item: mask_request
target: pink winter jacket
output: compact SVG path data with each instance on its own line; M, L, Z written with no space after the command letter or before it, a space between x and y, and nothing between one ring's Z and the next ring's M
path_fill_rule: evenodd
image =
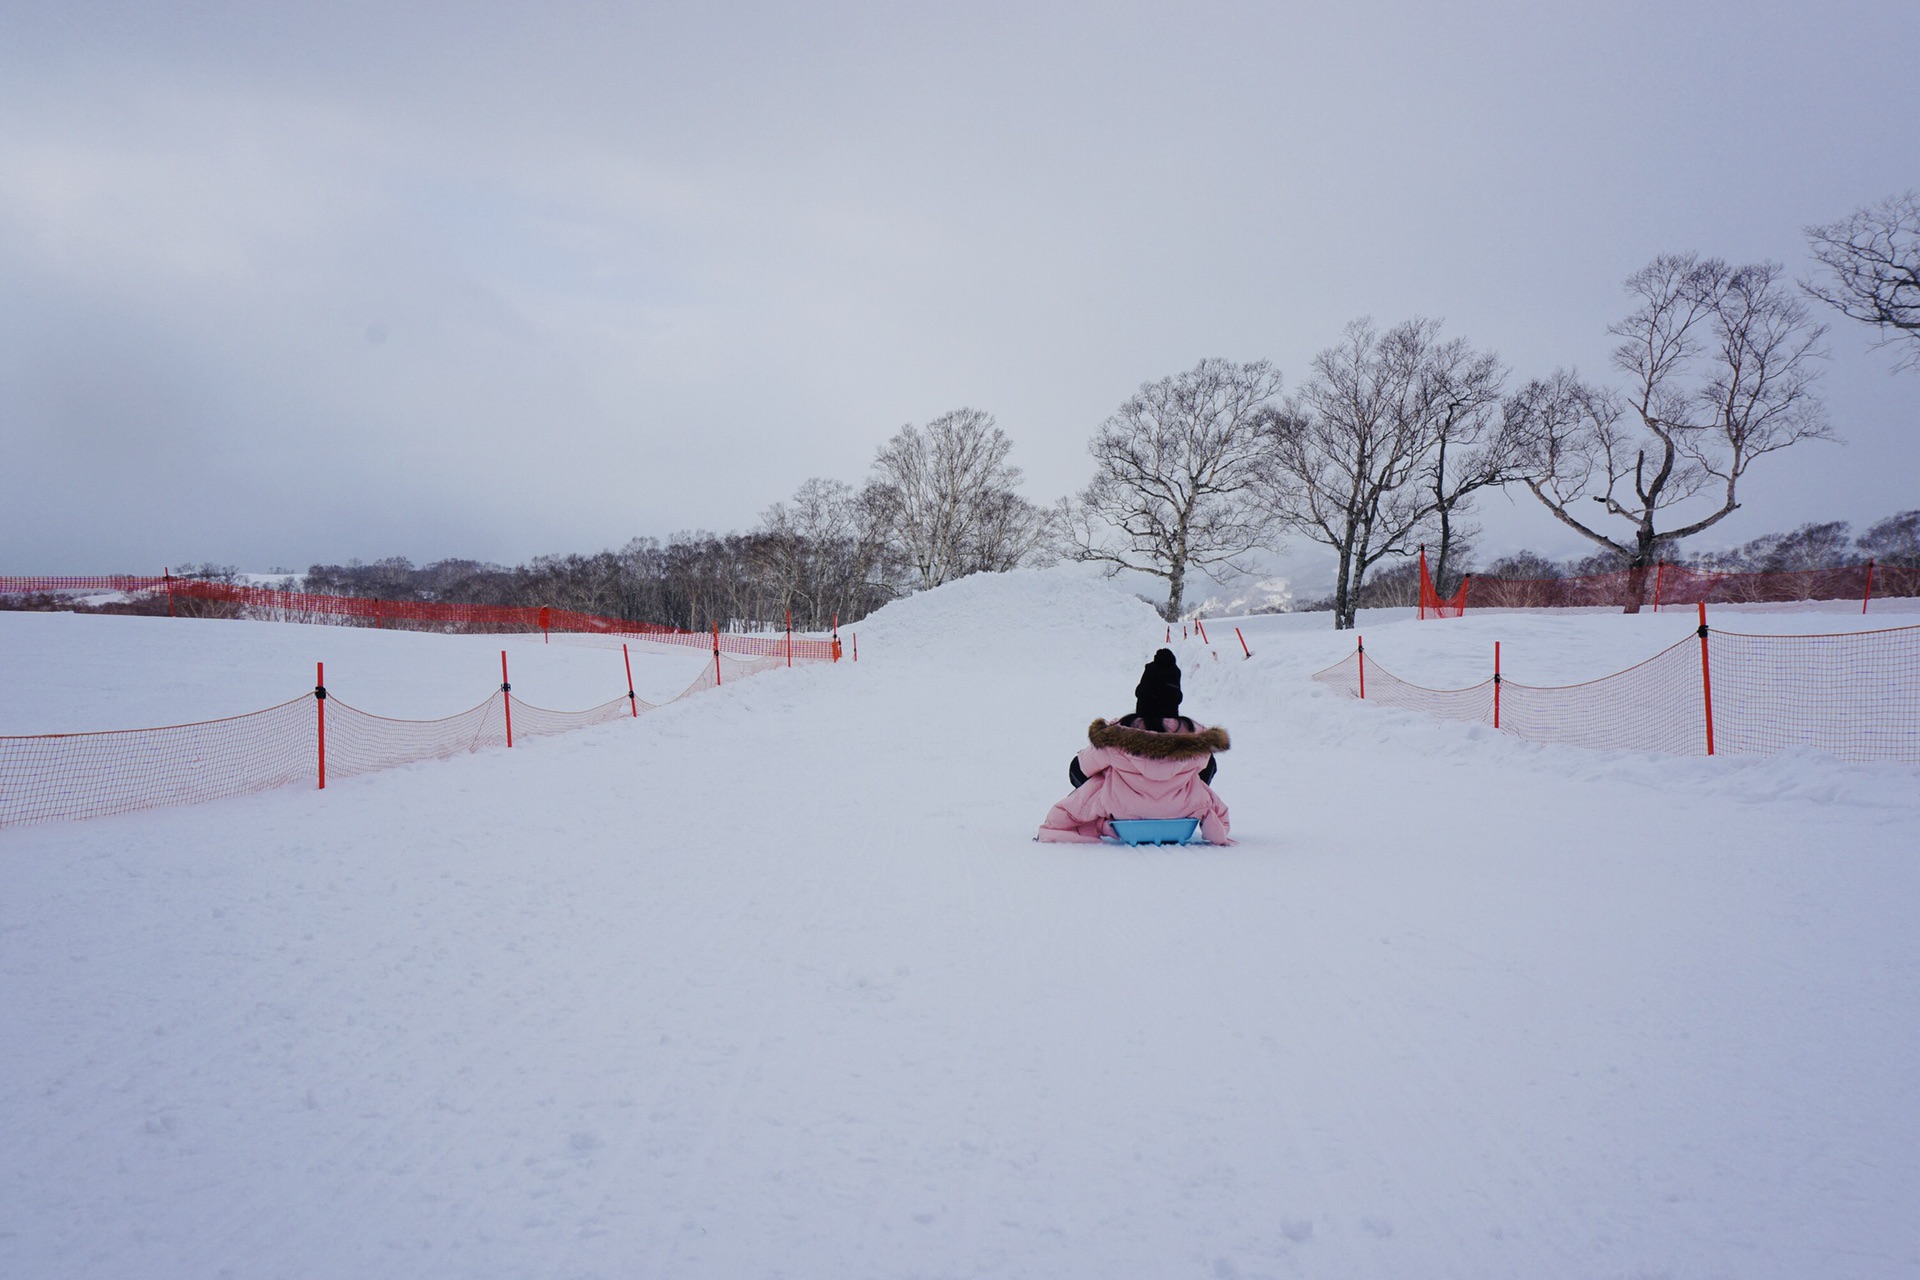
M1077 762L1088 780L1051 809L1036 838L1049 842L1095 842L1112 833L1109 819L1199 818L1203 837L1213 844L1230 844L1227 806L1198 776L1211 754L1229 749L1229 736L1224 728L1195 725L1195 732L1165 733L1127 727L1096 719L1088 730L1090 746L1079 753Z

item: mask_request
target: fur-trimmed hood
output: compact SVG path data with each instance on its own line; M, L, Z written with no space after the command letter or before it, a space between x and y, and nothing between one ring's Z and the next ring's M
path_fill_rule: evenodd
M1088 740L1092 746L1118 750L1140 758L1168 760L1202 757L1230 749L1229 735L1223 727L1213 726L1196 733L1168 733L1125 727L1096 718L1089 727Z

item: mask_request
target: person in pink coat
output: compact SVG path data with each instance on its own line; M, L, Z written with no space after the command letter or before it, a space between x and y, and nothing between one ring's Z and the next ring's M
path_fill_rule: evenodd
M1179 668L1171 650L1161 648L1144 670L1135 691L1136 712L1113 723L1097 718L1089 728L1089 746L1077 755L1068 768L1075 790L1051 809L1036 838L1045 842L1094 842L1113 834L1111 819L1198 818L1202 835L1209 843L1230 845L1228 809L1208 785L1218 769L1213 755L1230 747L1225 728L1203 726L1178 713L1182 697Z

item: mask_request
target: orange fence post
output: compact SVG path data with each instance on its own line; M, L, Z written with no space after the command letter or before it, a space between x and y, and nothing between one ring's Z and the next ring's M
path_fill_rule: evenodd
M1203 644L1210 644L1205 632L1204 627L1197 614L1193 622L1195 627Z
M1165 643L1170 646L1171 640L1170 623L1166 629L1166 634Z
M637 701L632 680L630 658L628 644L623 642L622 648L628 686L628 694L633 717L637 718Z
M716 620L712 625L712 640L716 681L716 688L722 683L721 654L719 640L718 624Z
M511 748L513 744L511 720L511 705L510 684L508 676L507 651L501 650L502 682L500 688L503 698L505 717L506 747Z
M1665 560L1660 560L1657 565L1656 580L1653 604L1654 612L1658 612L1660 608L1664 573L1667 566Z
M831 651L832 661L836 663L841 659L842 647L838 635L838 617L837 612L833 615L832 624L832 636Z
M1500 728L1501 694L1502 677L1501 672L1501 644L1497 640L1494 647L1493 702L1493 726L1496 730Z
M791 608L786 610L786 664L789 669L792 665L792 631Z
M173 577L170 572L170 566L163 568L163 572L168 602L168 614L170 618L176 616L173 589Z
M543 634L543 643L550 643L550 637L549 632L550 628L551 606L544 605L539 608L539 624Z
M1234 629L1239 641L1242 644L1244 657L1250 660L1251 654L1240 628L1236 626Z
M1363 637L1357 637L1356 651L1358 664L1359 686L1359 696L1360 700L1365 700L1365 681L1364 642Z
M851 653L852 660L856 663L858 659L857 638L857 632L850 634L852 644Z
M1867 565L1865 592L1863 599L1862 610L1863 616L1867 611L1870 601L1875 561L1870 559Z
M316 685L314 691L316 702L318 754L318 789L324 789L326 785L325 710L326 689L324 683L324 663L320 662L316 664Z
M1700 643L1706 746L1706 753L1710 756L1715 755L1715 748L1708 646L1709 629L1706 620L1706 606L1703 600L1699 605L1699 619L1698 634Z

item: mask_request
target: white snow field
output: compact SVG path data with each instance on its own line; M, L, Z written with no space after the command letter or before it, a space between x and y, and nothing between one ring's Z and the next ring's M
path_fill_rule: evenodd
M1920 1276L1920 769L1794 756L1706 759L1557 749L1350 701L1305 678L1351 649L1321 615L1244 621L1251 662L1224 625L1180 651L1190 713L1233 732L1216 786L1232 806L1236 846L1139 850L1031 842L1092 716L1120 714L1163 628L1144 605L1070 569L973 578L896 604L860 625L861 662L760 674L633 720L448 761L189 808L0 831L0 1275L11 1277L923 1277L1838 1278ZM99 727L236 710L289 696L323 657L337 695L380 714L445 715L485 696L500 646L513 650L516 691L564 710L608 696L594 674L571 702L538 690L604 650L323 628L0 614L0 732ZM1480 679L1497 637L1512 678L1540 684L1607 674L1691 631L1679 614L1498 614L1437 623L1362 616L1370 656L1404 678L1438 686ZM1919 615L1832 608L1741 613L1741 629L1821 630L1920 622ZM455 660L476 673L437 687Z
M500 653L506 650L514 693L524 701L555 710L580 710L627 694L620 639L600 636L460 635L285 623L9 612L0 614L0 734L39 734L147 727L243 714L312 691L316 662L324 662L330 693L362 710L398 719L448 716L486 700L500 685ZM640 699L661 704L680 694L712 659L700 650L635 641L629 644L635 691Z

